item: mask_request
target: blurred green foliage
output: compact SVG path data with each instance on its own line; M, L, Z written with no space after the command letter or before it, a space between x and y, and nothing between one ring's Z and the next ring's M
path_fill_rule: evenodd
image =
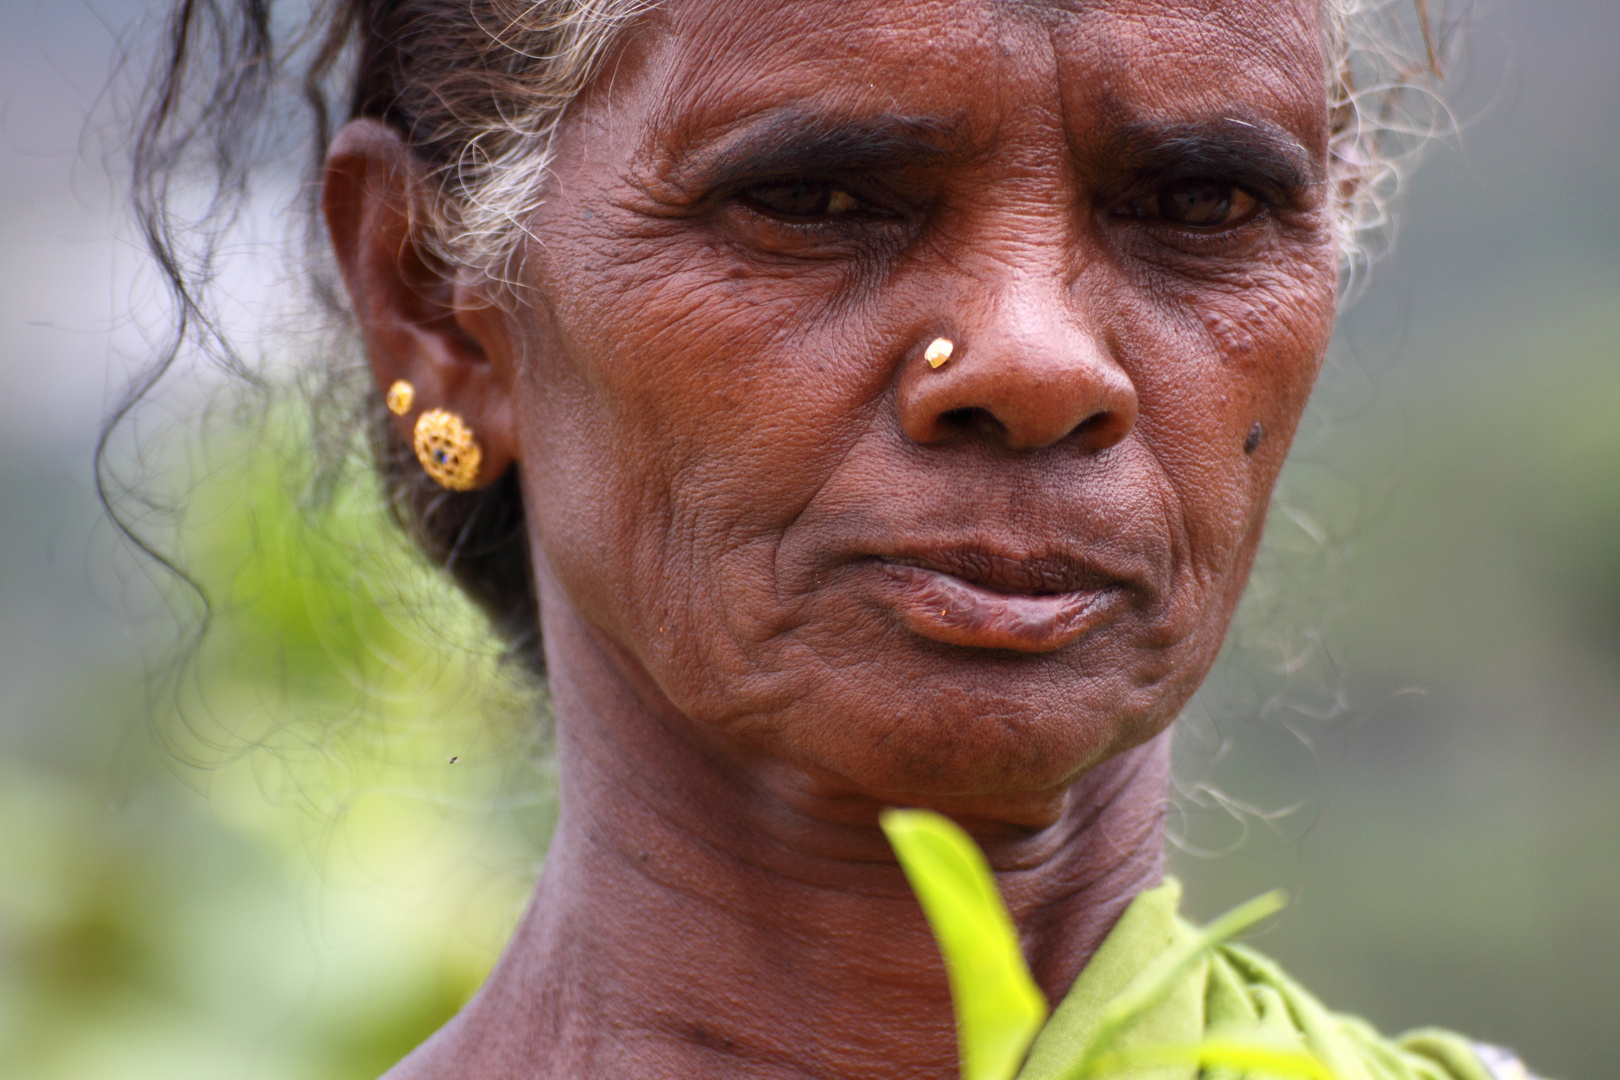
M481 981L523 904L552 818L543 698L508 668L466 603L413 555L359 481L322 506L306 506L294 449L302 443L289 409L262 419L239 412L188 432L184 471L195 474L174 550L208 603L207 634L144 676L123 670L93 675L63 695L61 724L124 727L112 775L0 755L0 1077L35 1080L158 1077L352 1078L377 1076L457 1010ZM169 600L200 617L197 594L170 581ZM132 705L145 690L152 711Z

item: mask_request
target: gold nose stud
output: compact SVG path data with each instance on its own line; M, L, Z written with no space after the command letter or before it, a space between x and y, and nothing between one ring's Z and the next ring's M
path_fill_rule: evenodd
M943 366L951 357L954 350L954 346L951 340L941 337L934 340L928 345L924 352L923 357L932 369L937 369Z

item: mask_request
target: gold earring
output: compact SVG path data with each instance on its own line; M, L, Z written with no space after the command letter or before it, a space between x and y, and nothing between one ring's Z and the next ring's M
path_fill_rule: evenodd
M429 476L445 488L456 491L466 491L475 488L482 457L481 450L470 427L457 414L441 409L425 411L418 419L414 429L414 448L420 463Z
M402 416L409 412L414 402L415 388L410 382L403 380L396 380L387 391L385 401L389 410L396 415Z
M931 368L937 369L944 365L951 357L954 350L953 342L948 338L937 338L928 345L923 356Z

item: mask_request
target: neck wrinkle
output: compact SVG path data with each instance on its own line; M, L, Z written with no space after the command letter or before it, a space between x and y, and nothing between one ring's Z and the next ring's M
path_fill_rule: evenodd
M943 966L925 919L876 824L852 825L843 809L818 817L815 799L783 798L773 781L709 751L646 705L600 637L575 620L548 618L562 809L545 872L512 943L478 997L436 1043L454 1043L457 1076L661 1077L686 1075L879 1080L957 1076L955 1028ZM991 828L981 837L1038 982L1054 1007L1134 896L1162 876L1163 809L1168 773L1167 739L1162 736L1096 767L1061 793L1057 818L1044 828Z

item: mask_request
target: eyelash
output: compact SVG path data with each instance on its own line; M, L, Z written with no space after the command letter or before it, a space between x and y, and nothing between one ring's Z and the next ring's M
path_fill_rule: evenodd
M1161 179L1122 200L1122 208L1115 211L1115 216L1194 237L1211 237L1240 230L1267 216L1275 207L1275 201L1248 185L1233 179L1215 176L1186 176ZM1241 200L1249 204L1231 215L1237 220L1203 224L1176 220L1171 214L1165 212L1167 199L1173 198L1177 188L1185 192L1201 194L1207 198L1212 189L1226 192L1224 199L1219 199L1230 212L1234 201Z
M758 216L779 224L799 229L846 225L853 222L877 219L892 219L893 215L882 212L873 201L854 190L852 186L832 180L812 177L793 177L769 180L742 190L734 198ZM788 200L808 201L811 209L820 203L821 209L799 214L789 212L761 197L762 193L776 193Z
M765 255L817 259L866 259L905 243L896 232L914 219L911 214L887 208L881 198L868 195L862 186L845 181L808 176L768 177L732 191L721 199L718 208L739 241ZM807 194L825 203L830 195L841 195L853 201L846 211L827 216L792 216L761 201L757 193L790 188L797 184L815 189Z

